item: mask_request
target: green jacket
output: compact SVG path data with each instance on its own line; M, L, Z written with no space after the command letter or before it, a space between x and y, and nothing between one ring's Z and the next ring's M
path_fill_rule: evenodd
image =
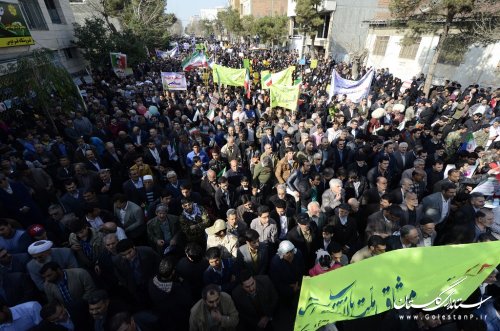
M152 247L158 249L156 250L162 251L162 247L157 246L157 240L165 240L165 245L168 246L170 245L170 240L172 240L175 235L179 233L180 229L179 219L176 215L167 214L167 220L165 223L165 227L167 227L170 239L166 240L162 227L162 221L155 217L147 222L147 233L149 242Z

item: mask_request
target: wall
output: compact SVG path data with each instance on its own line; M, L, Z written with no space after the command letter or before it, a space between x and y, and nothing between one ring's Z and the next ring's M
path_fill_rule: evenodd
M348 61L348 53L362 51L369 29L369 24L364 22L379 17L383 17L389 15L388 5L388 1L374 0L337 0L337 5L333 17L333 23L330 46L330 52L334 59L341 61Z
M95 8L101 8L101 4L96 0L84 0L84 2L70 2L70 6L72 10L76 23L83 25L86 18L101 17L99 18L105 19ZM109 20L111 24L113 24L117 31L121 31L121 25L118 19L110 16Z
M76 48L70 43L74 38L73 24L75 20L68 1L60 0L53 0L60 9L59 14L63 24L53 24L48 13L47 9L43 0L38 0L39 5L49 30L31 30L31 35L35 41L35 45L18 47L8 47L0 49L0 61L7 61L15 59L20 55L24 55L28 52L41 48L47 48L51 50L56 51L59 56L61 62L71 74L84 69L83 59ZM73 59L67 59L63 51L64 48L70 48L73 55ZM13 4L18 2L11 1Z
M287 15L287 0L251 0L251 13L255 18L266 16L274 16Z
M369 51L369 55L367 61L367 65L377 68L389 68L390 72L403 80L407 80L418 74L422 73L426 74L434 53L434 49L438 42L438 37L431 35L423 36L418 50L415 59L405 59L399 58L399 54L401 47L399 43L403 37L403 33L392 29L375 27L370 30L366 42L366 47ZM495 44L484 47L472 47L464 57L464 61L459 66L447 65L438 63L434 77L433 84L443 84L446 79L459 82L463 85L467 85L477 83L483 86L491 86L495 88L500 86L500 41ZM372 54L377 34L379 36L390 36L386 52L384 56L376 55Z

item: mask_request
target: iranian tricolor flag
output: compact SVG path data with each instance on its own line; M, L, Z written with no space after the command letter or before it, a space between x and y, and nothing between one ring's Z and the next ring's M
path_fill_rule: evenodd
M272 75L270 71L266 70L261 72L262 78L261 77L262 88L264 89L268 89L272 84Z
M183 71L189 71L195 68L202 67L208 67L208 63L206 55L202 51L199 51L194 53L189 57L187 58L182 62Z
M114 69L118 69L125 70L127 67L127 55L125 54L119 53L115 53L111 52L110 55L112 67Z
M244 86L246 93L248 99L250 99L251 80L250 77L249 69L247 69L246 72L244 84Z
M477 145L475 141L475 139L472 132L469 132L466 136L465 140L461 145L459 149L459 151L463 151L472 152L476 149Z

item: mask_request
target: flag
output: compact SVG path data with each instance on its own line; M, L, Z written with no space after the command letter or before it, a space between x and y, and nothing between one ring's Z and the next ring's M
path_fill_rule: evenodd
M311 59L310 68L312 69L317 68L318 62L318 60L316 59Z
M157 58L166 59L167 57L167 55L165 51L160 51L162 50L155 49L155 53Z
M223 84L231 86L245 86L245 83L247 71L246 69L235 69L215 64L212 66L213 72L213 77L214 83Z
M455 308L475 291L500 262L500 243L496 241L469 244L410 248L391 251L337 269L314 277L303 277L294 330L308 331L316 330L322 326L338 321L349 320L371 316L393 309L410 308L422 309L431 313L440 307ZM488 300L484 297L482 301L471 303L471 309Z
M269 89L269 85L270 87L272 84L272 75L269 70L266 70L261 72L261 83L262 89Z
M124 71L127 67L127 55L125 54L113 52L111 52L110 55L112 68L115 69L120 69Z
M279 106L295 111L297 107L298 98L299 94L299 86L289 86L274 84L270 86L270 92L271 108Z
M295 66L291 66L286 69L279 72L275 73L272 74L272 84L276 84L280 85L291 86L292 84L292 76L295 69Z
M292 86L292 76L296 66L291 66L277 73L271 73L266 70L261 72L261 78L262 76L261 84L263 89L268 89L271 85L276 84L288 86Z
M220 171L217 175L218 178L223 176L226 171L226 167Z
M178 46L177 46L172 49L173 50L167 51L169 57L173 57L177 55L178 51Z
M202 67L208 67L208 63L206 55L203 52L199 51L198 52L194 52L191 56L186 58L182 63L183 72L184 71L189 71L195 68Z
M215 65L214 57L213 53L212 56L207 60L208 64L208 68L209 66L212 70L214 63Z
M468 132L470 133L467 133L465 140L461 145L459 148L459 151L463 151L472 152L476 149L477 145L475 141L475 139L472 132Z
M246 73L245 78L244 85L247 98L250 99L251 93L251 83L249 69L246 69Z
M250 68L250 60L248 59L243 59L243 68L248 69Z

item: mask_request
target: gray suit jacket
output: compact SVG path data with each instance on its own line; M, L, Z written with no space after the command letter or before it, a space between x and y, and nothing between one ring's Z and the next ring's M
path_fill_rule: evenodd
M238 264L241 269L247 269L251 271L253 275L263 275L267 273L269 264L269 252L266 244L261 243L258 249L258 258L256 267L253 263L249 250L248 244L243 245L238 248L237 256L237 260Z
M50 258L51 256L51 261L57 262L62 269L78 268L78 264L73 252L70 248L52 248ZM39 273L40 270L45 263L40 263L34 260L32 260L27 264L27 268L31 278L40 291L44 290L44 279Z
M407 205L403 203L399 205L403 211L403 213L402 218L400 223L401 225L405 225L409 224L409 211ZM410 224L416 226L417 226L424 215L423 214L423 205L419 204L416 209L416 224Z
M67 274L67 284L69 292L73 300L86 300L89 294L96 289L92 278L88 272L84 269L78 268L72 269L64 269ZM45 283L45 292L47 296L49 302L56 300L60 302L64 302L61 294L57 285L53 283Z
M126 233L128 238L134 239L142 235L146 230L146 225L144 219L144 212L141 207L134 203L130 201L128 201L125 214L122 225ZM120 215L120 209L114 207L114 213L117 218L122 222Z
M342 190L341 196L341 200L335 200L335 193L333 193L331 189L328 189L322 194L321 209L322 212L330 215L333 214L335 208L337 207L343 202L344 198L344 191Z
M443 206L443 200L441 192L437 192L427 196L422 200L423 212L425 217L431 218L434 222L436 224L440 223L442 210ZM449 209L448 212L449 215Z

